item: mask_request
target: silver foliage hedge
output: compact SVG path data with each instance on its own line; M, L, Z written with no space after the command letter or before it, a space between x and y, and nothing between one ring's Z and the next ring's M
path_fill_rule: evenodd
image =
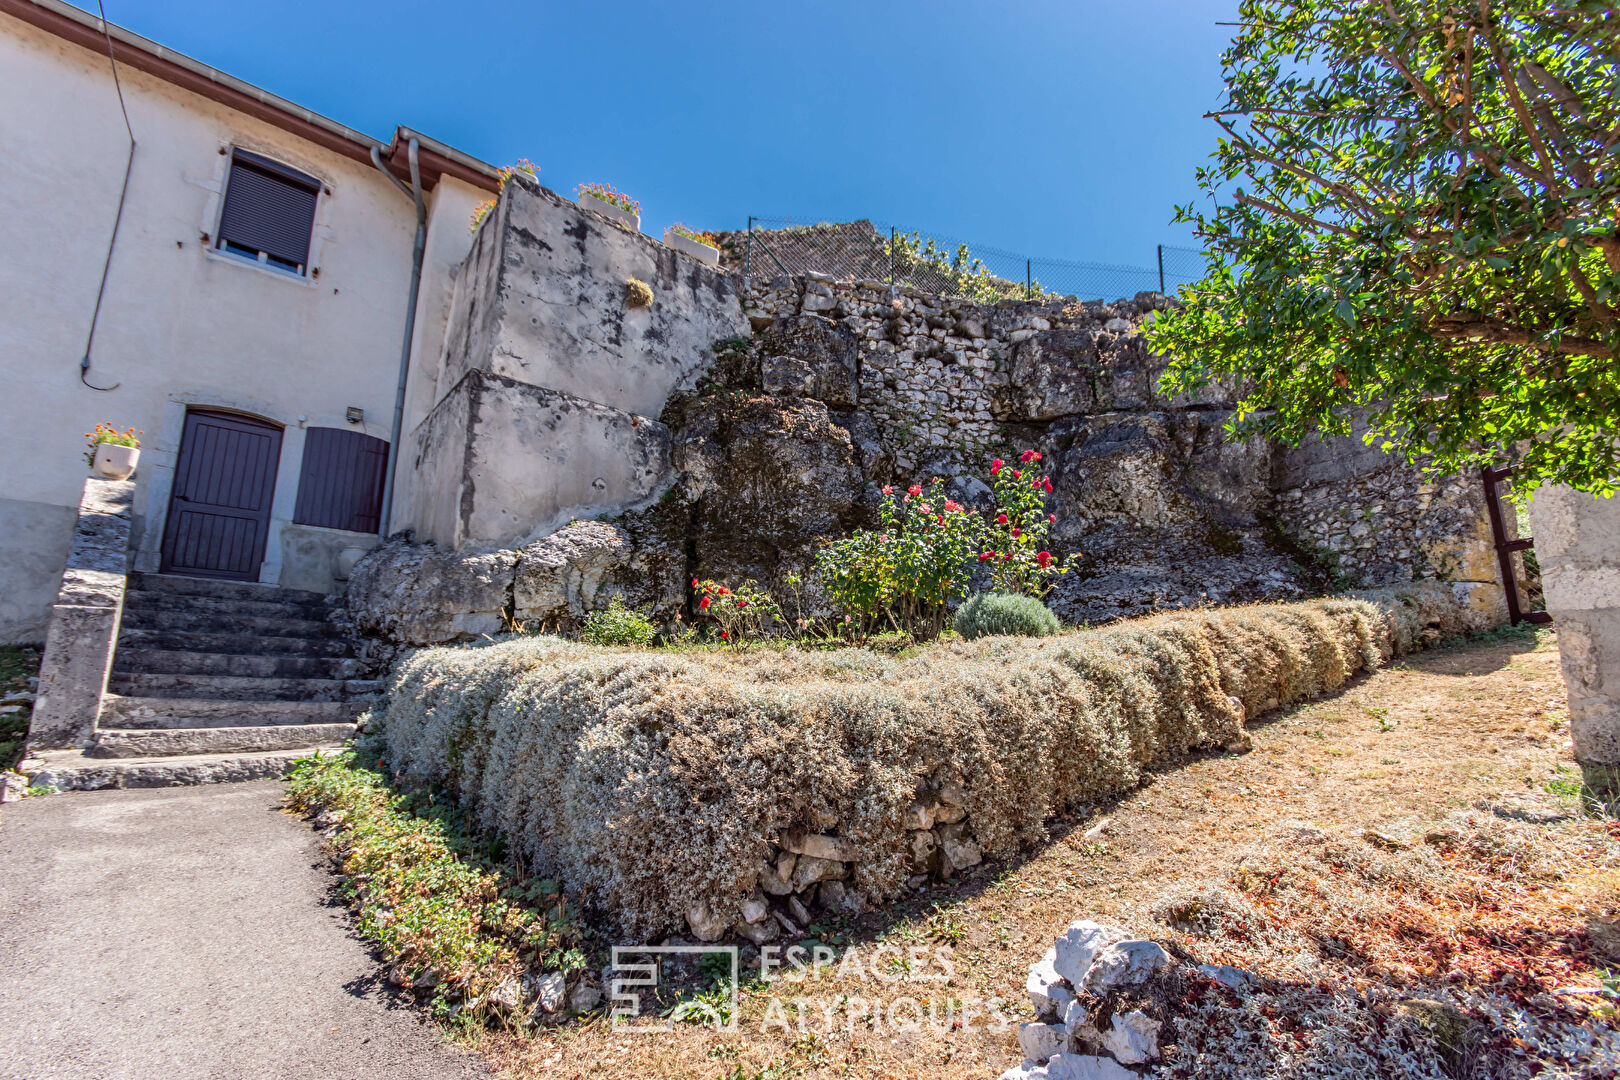
M1444 636L1481 628L1481 617L1449 585L1422 583L1327 600L1168 614L1045 638L992 637L936 645L900 661L862 650L717 653L600 648L548 636L419 651L400 664L380 719L391 764L410 779L449 786L536 869L617 916L628 933L652 935L680 930L687 910L700 900L725 919L735 919L780 831L794 827L840 835L854 849L853 883L874 899L897 896L907 879L905 809L925 781L960 783L974 836L987 855L1004 857L1044 839L1050 815L1130 789L1147 768L1171 763L1196 750L1242 743L1244 717L1336 688L1357 672Z

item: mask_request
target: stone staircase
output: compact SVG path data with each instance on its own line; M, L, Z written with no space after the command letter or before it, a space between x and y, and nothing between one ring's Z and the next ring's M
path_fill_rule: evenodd
M380 689L371 663L358 657L338 615L342 610L340 598L254 584L132 573L128 579L122 622L94 742L69 760L54 754L47 781L62 789L151 786L249 779L279 775L289 761L319 747L336 747L355 733L356 721Z

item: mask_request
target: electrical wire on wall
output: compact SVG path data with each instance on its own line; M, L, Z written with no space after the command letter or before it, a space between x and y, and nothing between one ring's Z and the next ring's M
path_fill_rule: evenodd
M84 352L79 364L79 376L83 384L98 391L110 391L119 388L121 382L108 386L99 386L89 381L88 376L92 363L92 349L115 246L127 197L136 145L123 94L114 49L102 0L97 0L103 34L106 41L115 87L129 142L128 156L112 232L108 246Z

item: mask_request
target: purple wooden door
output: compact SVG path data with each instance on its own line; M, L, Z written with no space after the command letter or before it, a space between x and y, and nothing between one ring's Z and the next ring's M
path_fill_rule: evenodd
M282 438L280 427L239 415L192 410L187 413L164 532L161 569L165 573L254 581L258 579L264 553Z

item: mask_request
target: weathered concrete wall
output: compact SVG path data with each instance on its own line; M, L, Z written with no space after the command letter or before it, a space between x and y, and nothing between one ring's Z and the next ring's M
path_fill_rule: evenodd
M514 545L547 534L573 520L623 510L657 494L669 474L670 432L659 422L550 389L530 385L474 369L468 372L417 432L414 468L418 490L435 494L414 523L417 538L459 548Z
M132 505L136 487L135 481L111 481L92 477L86 480L42 655L37 697L31 719L28 741L30 750L87 746L94 734L122 614L127 568Z
M1602 499L1558 485L1546 485L1536 490L1529 508L1547 610L1553 615L1566 683L1575 753L1586 770L1588 782L1599 789L1620 790L1620 496Z
M621 511L656 495L669 479L669 434L656 418L673 392L689 385L713 364L713 343L749 333L733 278L587 211L520 174L508 184L457 274L437 381L439 401L412 433L401 474L402 509L394 524L419 538L458 548L520 544L576 519ZM643 280L654 292L651 306L630 307L626 282Z
M51 603L54 599L73 530L75 512L72 507L45 502L0 498L0 535L5 538L4 552L0 557L0 645L33 644L44 641Z
M509 183L491 221L482 228L458 283L439 383L441 396L457 385L468 370L480 370L529 385L542 386L633 413L656 416L672 391L687 383L712 362L712 343L746 334L734 278L587 211L520 174ZM632 308L626 304L626 282L633 278L649 284L655 297L651 306Z

